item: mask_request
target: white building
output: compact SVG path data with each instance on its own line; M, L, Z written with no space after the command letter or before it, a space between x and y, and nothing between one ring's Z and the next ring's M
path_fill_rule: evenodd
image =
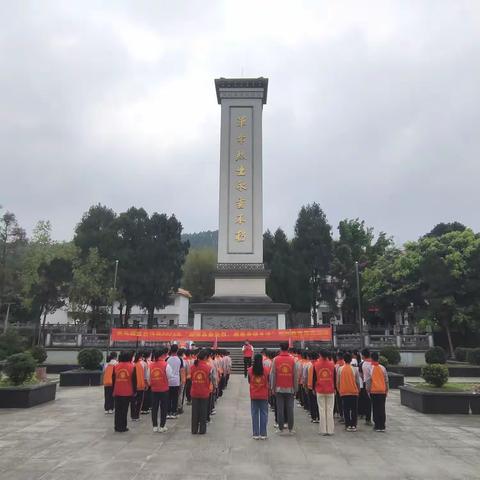
M189 291L180 288L175 295L172 295L170 304L161 309L155 309L153 326L162 328L175 327L188 327L189 305L191 295ZM47 315L46 324L55 325L75 324L71 310L70 312L67 306L66 308L57 310L54 314ZM134 306L131 310L128 325L142 327L147 325L148 314L145 310L138 306ZM119 303L114 304L114 322L115 326L119 326Z

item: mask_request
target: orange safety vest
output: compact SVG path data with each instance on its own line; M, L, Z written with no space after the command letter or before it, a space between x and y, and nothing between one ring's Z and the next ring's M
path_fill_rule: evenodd
M370 393L377 394L384 394L387 392L387 388L385 380L384 373L382 368L378 362L372 362L371 380L371 384Z
M104 372L103 381L103 385L106 386L110 386L110 388L113 384L113 377L114 365L110 363L106 365Z
M137 390L141 391L146 389L145 388L144 369L143 365L141 361L139 361L135 364L136 376Z
M358 396L359 392L357 384L355 380L355 376L353 368L350 364L346 364L340 369L339 392L341 396Z

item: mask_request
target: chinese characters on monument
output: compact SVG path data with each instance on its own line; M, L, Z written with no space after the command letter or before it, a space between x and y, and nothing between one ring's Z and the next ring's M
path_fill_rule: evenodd
M228 247L229 253L249 253L253 251L252 213L253 205L253 138L252 107L231 107L230 114L230 146L229 165L230 173L229 200L229 224Z

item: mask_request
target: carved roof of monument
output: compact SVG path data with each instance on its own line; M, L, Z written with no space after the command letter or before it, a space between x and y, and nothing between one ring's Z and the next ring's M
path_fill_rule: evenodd
M263 77L255 78L223 78L215 79L215 84L218 104L220 104L222 98L261 98L263 104L266 104L268 87L268 79Z

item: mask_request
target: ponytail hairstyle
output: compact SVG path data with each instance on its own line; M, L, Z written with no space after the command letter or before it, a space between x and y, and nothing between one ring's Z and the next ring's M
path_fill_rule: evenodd
M263 362L263 358L262 354L258 353L254 356L252 371L254 376L263 376L264 372Z
M197 366L198 366L199 360L205 360L208 356L208 351L203 349L198 353L197 357L194 362L194 365Z

